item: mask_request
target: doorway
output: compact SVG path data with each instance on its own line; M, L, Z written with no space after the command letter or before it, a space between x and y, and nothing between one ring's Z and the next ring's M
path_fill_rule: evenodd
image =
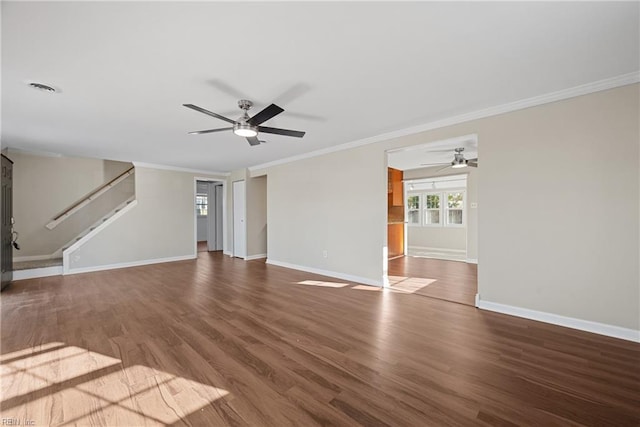
M473 135L393 150L387 152L387 168L403 172L403 201L404 255L387 261L384 269L386 273L385 282L391 290L445 300L474 306L477 292L477 172L478 158L477 138ZM392 242L388 239L389 255ZM388 221L393 220L389 214Z
M223 182L198 178L195 183L195 228L196 252L201 252L222 251L224 247L224 236L223 232L224 214L224 200L223 196L224 190L224 186Z

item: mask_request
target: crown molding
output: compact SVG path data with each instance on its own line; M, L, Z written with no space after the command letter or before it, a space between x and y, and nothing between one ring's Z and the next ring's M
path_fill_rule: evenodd
M25 149L20 148L6 147L8 154L15 153L20 154L37 156L44 157L48 157L59 158L64 157L62 154L58 153L42 151Z
M379 142L415 134L444 127L524 109L575 97L636 83L640 82L640 71L626 74L585 84L566 89L495 106L431 122L424 124L353 141L338 145L249 167L250 172L296 161L354 148Z
M203 174L208 175L228 177L231 173L229 172L211 171L179 167L175 166L156 164L142 162L136 161L132 161L133 165L136 167L155 169L166 170L181 172L185 172L197 174Z

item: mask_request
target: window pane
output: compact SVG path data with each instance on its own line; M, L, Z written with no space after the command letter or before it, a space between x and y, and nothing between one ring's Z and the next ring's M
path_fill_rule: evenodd
M426 198L426 207L429 209L436 209L440 207L440 196L438 195L427 195Z
M427 224L439 224L440 222L440 211L438 210L427 210L425 220Z
M409 196L407 200L407 205L408 209L419 209L420 206L419 201L419 196L415 195L413 196Z
M411 224L420 224L420 212L417 210L413 210L408 212L408 222Z
M449 210L448 213L448 223L451 224L462 224L463 212L461 209L457 209L453 210Z
M459 192L454 192L456 193L448 193L448 207L451 208L458 209L462 209L463 207L463 193Z
M196 207L197 215L206 216L208 212L208 197L205 195L196 195Z

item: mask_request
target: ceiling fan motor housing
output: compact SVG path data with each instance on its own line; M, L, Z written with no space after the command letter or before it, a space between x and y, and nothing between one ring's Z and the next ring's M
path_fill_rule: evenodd
M239 100L238 103L239 108L245 111L245 112L249 110L253 105L253 102L248 100Z

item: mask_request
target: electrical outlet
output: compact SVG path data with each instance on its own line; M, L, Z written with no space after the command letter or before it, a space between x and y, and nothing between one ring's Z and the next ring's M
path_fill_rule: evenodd
M328 252L327 250L323 250L322 254L323 256L323 258L328 258Z

